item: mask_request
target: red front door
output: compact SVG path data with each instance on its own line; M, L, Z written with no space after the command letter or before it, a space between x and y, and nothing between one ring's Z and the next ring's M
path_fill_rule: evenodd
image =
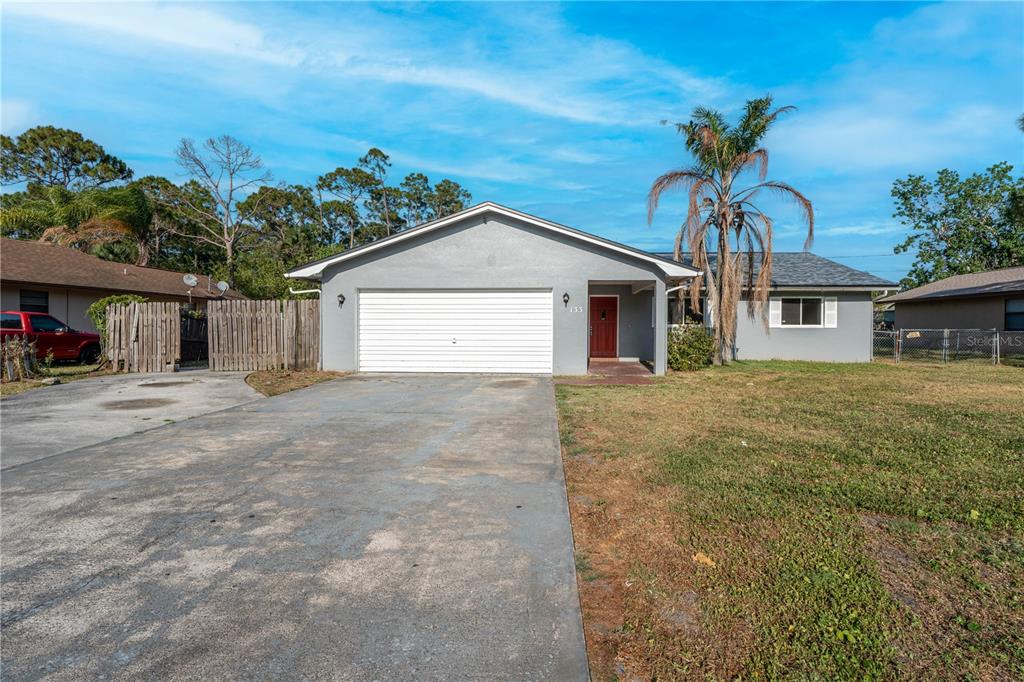
M618 354L617 344L618 330L617 326L618 312L618 298L613 296L592 296L590 300L590 358L615 358Z

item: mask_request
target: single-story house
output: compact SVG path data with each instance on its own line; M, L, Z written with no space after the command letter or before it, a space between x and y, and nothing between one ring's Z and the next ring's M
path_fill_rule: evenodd
M882 298L878 302L894 304L895 308L894 326L898 329L993 329L1001 331L1024 331L1024 267L1012 267L1001 269L953 276Z
M85 311L93 302L114 294L138 294L152 301L181 301L202 309L208 300L226 298L238 299L246 297L228 288L222 295L215 282L206 276L197 276L198 283L190 288L184 281L184 273L107 261L76 250L44 242L0 238L0 308L8 310L49 313L74 329L85 331L96 331Z
M752 318L748 315L746 298L741 299L736 328L735 360L802 360L836 362L870 362L874 317L872 293L897 288L895 283L808 252L776 252L772 254L772 285L767 308L767 321L756 315ZM692 311L688 292L680 291L669 296L673 303L679 294L685 299L682 306L671 305L670 323L679 323L684 316L713 325L713 311L709 311L703 296L700 311ZM754 277L758 275L759 259L756 255ZM715 254L710 257L712 270L716 269ZM683 263L690 264L689 255L684 254Z
M691 266L486 201L458 213L291 270L286 276L321 282L322 365L327 371L508 372L586 375L591 359L650 360L656 374L665 373L671 293L698 280L701 273ZM872 290L894 285L817 257L794 256L770 304L770 331L761 330L759 322L740 322L745 357L778 357L843 361L869 361L871 349Z

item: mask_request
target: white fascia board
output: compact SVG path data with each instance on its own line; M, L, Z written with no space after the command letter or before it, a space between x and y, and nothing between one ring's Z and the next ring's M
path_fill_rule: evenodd
M808 285L806 286L795 286L773 287L769 291L816 291L839 292L847 291L858 292L866 292L883 291L888 288L880 286L855 286L833 285Z
M623 245L601 239L588 234L489 202L485 202L450 216L419 226L385 239L284 273L286 278L317 279L327 267L364 254L372 252L447 226L459 221L489 212L524 222L594 245L652 263L659 267L666 276L672 278L689 278L701 275L700 271L634 250Z

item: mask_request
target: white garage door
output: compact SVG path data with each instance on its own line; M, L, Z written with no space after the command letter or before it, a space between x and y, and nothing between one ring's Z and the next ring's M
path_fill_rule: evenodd
M384 372L453 372L552 373L552 291L492 290L406 290L401 291L362 291L359 295L359 367L361 371Z

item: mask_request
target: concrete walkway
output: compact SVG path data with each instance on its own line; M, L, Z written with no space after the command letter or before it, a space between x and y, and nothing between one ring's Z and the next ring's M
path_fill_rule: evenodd
M329 679L578 680L588 678L551 384L547 377L433 376L354 376L16 466L3 473L3 679L93 679L101 677L144 679Z
M139 374L119 374L79 380L54 386L39 388L0 400L0 467L6 468L53 455L252 401L263 397L244 382L245 372L216 372L193 370L174 373Z

